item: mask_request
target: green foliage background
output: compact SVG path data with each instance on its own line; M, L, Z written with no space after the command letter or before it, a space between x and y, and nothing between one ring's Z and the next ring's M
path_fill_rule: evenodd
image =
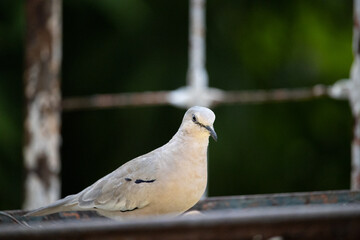
M312 86L316 84L332 84L338 79L348 77L352 59L352 1L324 0L309 1L209 0L207 6L207 65L211 86L227 90L290 88ZM324 99L305 102L256 105L231 105L214 108L217 118L215 125L219 138L217 143L210 141L209 154L209 192L210 196L340 189L349 189L350 169L350 147L353 121L347 102ZM99 93L109 93L154 90L172 90L184 85L187 67L188 31L188 1L144 0L63 0L63 62L62 83L63 97L84 96ZM149 151L167 142L178 128L184 111L169 106L149 108L145 107L90 111L66 112L62 114L62 167L63 195L75 193L132 158ZM24 1L2 0L0 6L0 209L20 208L23 194L22 146L23 98L22 87L25 18L24 20Z

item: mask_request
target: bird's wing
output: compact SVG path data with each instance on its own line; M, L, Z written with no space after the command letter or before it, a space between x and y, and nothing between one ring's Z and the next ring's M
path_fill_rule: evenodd
M150 197L153 188L156 183L156 161L152 161L152 155L147 154L131 161L125 164L118 169L101 179L78 194L78 203L79 207L89 209L99 209L109 211L130 211L144 207L150 203Z

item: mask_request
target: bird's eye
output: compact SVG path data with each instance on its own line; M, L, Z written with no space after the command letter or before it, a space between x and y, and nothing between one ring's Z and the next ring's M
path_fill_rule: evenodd
M197 121L196 116L194 114L192 117L192 121L195 122Z

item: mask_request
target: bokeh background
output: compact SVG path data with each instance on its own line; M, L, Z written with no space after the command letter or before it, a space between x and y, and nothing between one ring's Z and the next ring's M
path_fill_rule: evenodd
M338 79L348 77L352 59L352 2L335 0L295 0L291 1L275 0L268 1L252 0L209 0L207 6L207 67L211 86L226 90L240 90L309 87L318 84L332 85ZM217 116L215 127L220 140L216 143L210 139L209 154L209 196L343 189L349 188L350 174L350 147L353 121L347 102L324 98L303 102L219 106L213 109ZM188 1L144 0L63 0L63 52L62 93L64 98L72 96L85 96L98 93L110 93L155 90L173 90L185 84L188 56ZM64 112L62 116L62 196L76 193L127 161L166 143L176 131L185 110L169 106ZM2 0L0 4L0 209L20 209L23 197L22 138L24 112L23 97L24 20L24 1Z

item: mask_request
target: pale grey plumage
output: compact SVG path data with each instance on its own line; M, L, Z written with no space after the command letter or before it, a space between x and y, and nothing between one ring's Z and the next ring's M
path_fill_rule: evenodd
M207 156L208 138L210 134L216 141L217 137L213 127L216 115L208 108L195 106L189 109L185 114L179 130L168 143L146 154L133 159L99 180L79 193L59 200L48 206L29 212L28 216L44 215L62 211L85 210L97 210L99 214L113 218L120 219L125 217L167 214L178 215L192 207L201 197L206 187L207 179Z

